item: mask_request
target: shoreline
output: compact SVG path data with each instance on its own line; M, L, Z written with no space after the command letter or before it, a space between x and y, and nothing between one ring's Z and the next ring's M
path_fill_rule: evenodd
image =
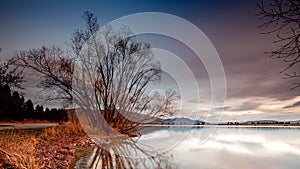
M41 129L51 127L59 126L59 123L4 123L0 122L0 132L1 130L18 129Z
M258 127L265 128L269 127L270 128L300 128L300 124L230 124L232 125L224 124L143 124L140 126L145 127L234 127L253 128ZM9 122L0 122L0 132L1 130L10 129L39 129L51 127L60 126L65 124L61 124L53 122L48 122L44 123L44 122L23 123L17 122L19 123ZM67 124L69 123L64 123Z
M270 128L300 128L300 124L282 124L278 125L270 124L259 124L255 125L249 124L231 125L223 124L206 124L202 125L186 124L145 124L141 126L150 127L165 127L163 126L170 127L204 127L236 127L253 128L258 127L265 128L269 127Z

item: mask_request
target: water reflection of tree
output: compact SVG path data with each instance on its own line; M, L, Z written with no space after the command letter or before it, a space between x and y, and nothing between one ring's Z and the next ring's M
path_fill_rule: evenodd
M167 153L159 154L152 150L151 147L141 144L132 139L128 139L124 140L120 139L117 139L105 145L103 143L101 147L96 147L91 154L87 162L86 167L89 168L115 168L119 169L136 168L177 168L171 161L173 156Z

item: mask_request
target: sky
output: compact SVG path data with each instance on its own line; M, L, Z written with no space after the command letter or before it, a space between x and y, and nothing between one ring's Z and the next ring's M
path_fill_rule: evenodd
M227 94L225 104L215 109L225 108L222 112L222 121L242 121L263 119L286 120L300 119L300 100L299 89L290 90L293 81L284 79L284 74L278 73L286 66L279 60L269 57L264 53L277 47L272 43L274 36L261 34L264 30L258 27L261 23L256 15L258 11L255 0L222 0L200 1L181 0L123 1L88 1L30 0L26 1L16 0L3 0L0 7L0 45L3 49L1 55L4 59L12 56L15 51L41 47L43 45L55 45L67 48L71 35L76 28L83 28L83 23L81 17L84 11L89 10L97 15L100 25L104 25L121 17L142 12L160 12L174 15L184 19L198 27L204 33L216 50L223 65L227 84ZM211 96L211 83L205 66L191 50L183 44L169 37L153 35L142 35L137 38L150 42L153 47L169 51L177 55L193 72L197 82L200 98L193 94L197 89L186 87L182 90L186 96L180 106L180 112L175 116L202 119L209 117ZM29 78L26 84L25 97L33 99L37 104L41 98L36 95L37 87ZM159 88L178 87L176 76L171 74L164 76ZM182 30L183 35L189 30ZM185 79L187 84L189 79Z

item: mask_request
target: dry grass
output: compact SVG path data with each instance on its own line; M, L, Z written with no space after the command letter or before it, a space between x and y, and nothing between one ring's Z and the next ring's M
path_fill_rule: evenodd
M11 131L3 134L0 139L0 157L2 158L8 163L12 165L16 168L25 169L37 169L42 167L39 163L35 158L34 156L35 150L35 146L39 140L35 137L30 135L25 135L17 131Z
M38 160L37 155L37 151L36 147L39 142L43 140L48 140L60 138L68 136L79 136L84 135L84 133L80 125L81 124L67 123L69 124L58 125L60 126L51 127L40 130L11 130L0 133L0 159L3 159L7 163L11 165L15 168L26 169L36 169L43 168L43 161Z
M44 129L40 136L40 138L45 139L57 138L57 137L73 135L83 135L84 133L83 129L82 128L79 123L67 123L62 125L51 127Z

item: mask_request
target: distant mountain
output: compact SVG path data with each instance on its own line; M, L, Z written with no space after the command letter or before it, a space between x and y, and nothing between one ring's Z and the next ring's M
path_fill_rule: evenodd
M256 120L252 121L241 122L238 124L278 124L281 122L274 120L259 120L255 121Z
M290 121L290 124L300 124L300 120L296 120L294 121Z
M190 125L197 124L204 124L204 122L200 120L194 120L187 118L182 117L180 118L164 119L159 119L155 121L161 124L177 124L175 125L182 124Z
M174 118L172 119L168 119L164 120L164 123L171 124L194 124L194 121L190 119L186 118Z
M229 122L231 121L226 122L222 121L223 122L207 122L199 120L193 120L189 118L181 117L179 118L166 118L168 119L157 118L150 122L148 123L151 124L159 124L178 125L201 125L205 124L210 125L208 124L215 125L247 125L272 124L300 124L300 120L291 121L287 121L269 120L256 120L241 122Z
M300 120L292 121L286 121L270 120L257 120L255 121L251 121L241 122L238 124L300 124Z

